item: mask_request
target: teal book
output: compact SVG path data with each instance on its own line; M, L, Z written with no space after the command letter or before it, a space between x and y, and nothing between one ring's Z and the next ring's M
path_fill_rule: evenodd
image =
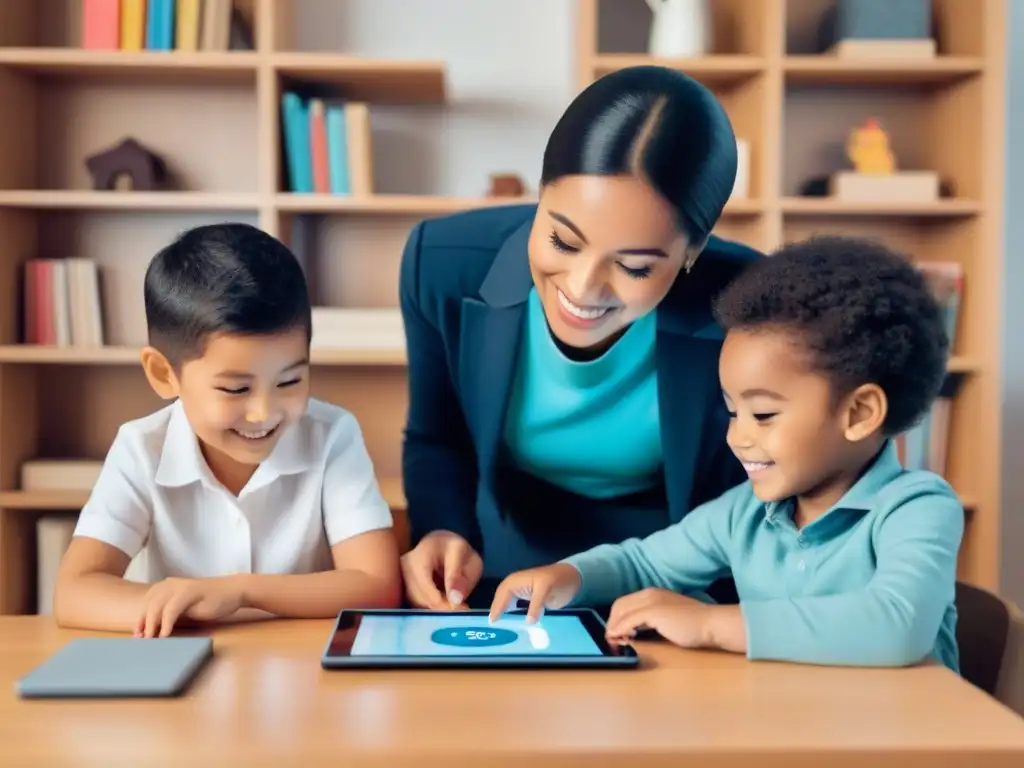
M308 103L304 102L299 95L292 92L285 92L282 97L282 114L285 154L289 180L289 191L300 193L312 193L314 189L311 152L311 146Z
M328 149L329 183L331 194L346 195L351 195L349 176L347 132L344 105L328 105L326 113L326 126Z
M175 0L148 0L148 6L146 16L146 50L169 51L174 49L174 24Z

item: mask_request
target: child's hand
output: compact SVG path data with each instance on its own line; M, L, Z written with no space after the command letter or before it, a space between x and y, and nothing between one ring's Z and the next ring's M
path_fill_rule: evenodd
M534 622L539 619L545 607L556 609L567 605L577 593L581 585L581 576L575 567L562 563L521 571L511 574L503 580L496 590L489 617L491 621L496 621L515 599L530 599L527 615L527 621Z
M145 609L135 633L136 637L169 637L179 619L186 618L198 621L212 621L228 617L240 609L243 604L243 594L238 581L230 576L219 578L197 579L170 578L159 582L149 589L144 599Z
M708 643L709 626L712 610L716 607L667 590L650 588L619 598L612 606L607 624L607 637L614 642L629 642L639 629L652 629L672 643L685 648L705 647Z

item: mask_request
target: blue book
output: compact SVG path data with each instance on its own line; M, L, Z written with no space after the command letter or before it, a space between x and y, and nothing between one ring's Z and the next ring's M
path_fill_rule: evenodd
M344 105L328 105L326 112L326 126L328 149L329 181L330 189L332 194L346 195L350 194L347 136L347 130Z
M174 42L174 24L175 0L148 0L148 6L146 16L146 50L163 50L168 51L173 50Z
M282 97L282 115L285 153L289 175L289 188L290 192L310 193L314 191L308 104L303 101L296 93L285 92Z

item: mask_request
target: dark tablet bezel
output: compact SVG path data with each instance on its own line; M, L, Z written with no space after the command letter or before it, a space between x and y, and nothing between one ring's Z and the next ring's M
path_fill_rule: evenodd
M397 616L420 615L463 617L467 615L488 616L487 610L433 611L414 609L346 609L339 613L322 654L321 665L323 669L384 668L421 668L426 669L449 668L513 668L518 669L541 668L635 668L640 660L633 646L609 644L605 636L606 626L598 614L589 608L572 608L545 611L546 616L577 616L601 652L600 655L551 654L465 655L424 656L408 655L351 656L351 650L363 616ZM526 610L510 610L505 615L525 615Z

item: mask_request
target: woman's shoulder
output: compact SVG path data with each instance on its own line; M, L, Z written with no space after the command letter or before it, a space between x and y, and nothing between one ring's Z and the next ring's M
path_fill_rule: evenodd
M462 296L477 294L497 255L512 235L531 223L537 207L532 204L489 206L422 221L416 224L408 237L402 259L401 278L403 282L410 281L421 291Z
M667 311L681 313L709 324L713 323L712 304L715 298L743 269L764 256L761 252L740 242L725 239L711 235L691 272L676 280L662 306Z
M764 257L763 253L743 243L711 235L702 253L698 262L704 269L710 279L717 277L728 281L740 273L746 266L759 259Z

